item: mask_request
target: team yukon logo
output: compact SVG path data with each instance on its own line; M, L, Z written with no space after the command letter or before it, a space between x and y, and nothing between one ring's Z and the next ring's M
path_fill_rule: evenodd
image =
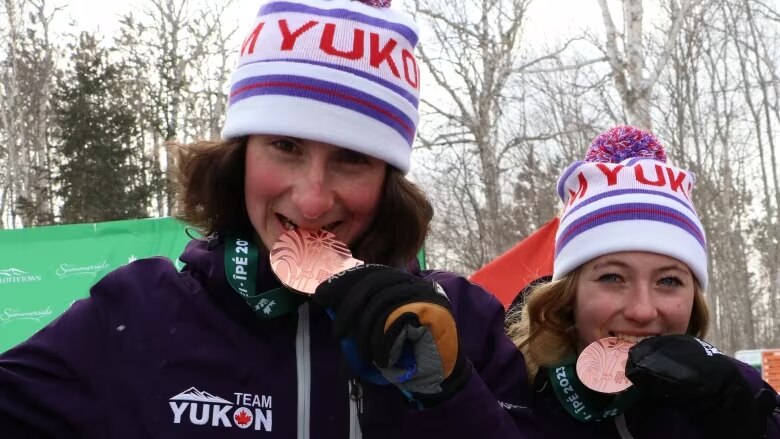
M80 266L63 263L57 269L55 273L62 279L72 277L88 277L95 278L98 273L109 268L109 267L105 260L98 264Z
M169 403L172 410L174 424L188 423L205 426L250 429L257 431L272 431L272 401L270 396L241 393L234 393L235 403L192 387L169 399Z
M41 281L42 277L41 276L32 274L16 268L11 268L4 270L0 270L0 284L19 283L23 283Z

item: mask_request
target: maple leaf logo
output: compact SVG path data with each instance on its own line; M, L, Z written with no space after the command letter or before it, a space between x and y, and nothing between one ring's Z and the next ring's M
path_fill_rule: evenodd
M254 309L257 311L262 310L266 315L270 315L271 314L276 303L274 300L262 299L261 299Z
M252 414L245 408L239 408L234 414L234 419L237 425L241 428L247 428L251 425L253 418Z

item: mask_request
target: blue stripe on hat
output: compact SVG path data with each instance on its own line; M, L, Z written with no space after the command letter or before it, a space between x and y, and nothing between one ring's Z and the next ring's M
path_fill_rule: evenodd
M407 115L394 106L371 95L362 91L336 83L301 76L289 75L263 75L244 79L234 84L231 90L229 101L229 106L247 98L264 95L281 95L305 98L348 109L374 119L396 130L407 142L410 148L413 143L416 125Z
M660 161L654 157L634 157L623 163L622 164L627 167L632 166L637 163L644 160L648 160L656 162ZM665 161L661 161L661 163L666 163Z
M419 101L417 97L403 88L383 79L377 75L373 75L362 70L350 68L345 66L329 63L309 60L289 58L290 59L267 59L248 62L239 66L240 67L248 65L269 62L279 62L300 63L319 66L342 71L353 74L376 83L395 92L408 101L417 109L419 105Z
M572 173L581 165L585 163L590 163L583 161L576 161L568 166L558 181L557 187L557 191L559 196L562 201L566 202L564 190L566 182Z
M377 18L351 10L342 8L330 9L323 9L298 3L284 2L272 2L264 5L259 9L258 16L282 12L296 12L335 18L345 19L391 30L405 37L413 48L417 44L418 40L416 32L412 29L399 23Z
M614 222L644 220L660 222L676 226L689 233L702 247L706 252L706 246L703 234L698 226L678 210L657 204L643 203L626 203L609 206L589 213L569 224L561 233L557 241L555 254L556 258L569 242L585 231Z
M647 189L623 189L604 192L591 196L582 201L566 213L567 216L586 206L594 202L605 198L630 194L640 194L660 196L672 200L676 202L692 213L695 217L697 215L691 204L684 202L681 199L666 192Z

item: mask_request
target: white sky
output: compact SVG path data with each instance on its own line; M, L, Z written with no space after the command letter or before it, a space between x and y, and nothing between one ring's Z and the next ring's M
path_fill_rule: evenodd
M149 0L126 0L122 1L112 0L54 0L55 4L63 5L63 14L60 14L60 23L66 23L70 20L75 20L77 30L97 30L105 36L110 36L118 27L119 17L130 11L139 11L143 9L144 5L149 4ZM251 19L254 15L256 6L261 3L257 0L234 0L237 6L232 9L237 13L238 17L230 17L231 21L237 22L245 27L250 26ZM190 0L191 5L203 4L210 0ZM182 0L176 0L177 4Z
M600 33L603 28L600 8L597 0L532 0L523 37L523 46L540 53L558 46L573 34L581 35L583 29L590 28ZM98 31L100 35L109 38L117 31L120 17L130 11L140 11L151 2L147 0L47 0L55 4L65 5L55 26L72 34L83 30ZM236 24L239 28L234 37L236 49L251 25L258 8L265 0L235 0L235 5L231 10L236 16L226 17L226 22ZM615 23L620 26L622 10L617 0L609 0ZM216 0L189 0L191 7ZM403 0L394 0L393 8L404 10ZM429 90L434 90L429 82L422 87L424 95ZM422 42L426 40L425 29L422 25L420 30ZM425 158L419 153L412 158L417 163ZM68 29L70 22L76 22L75 27ZM182 0L174 0L177 4ZM419 168L418 163L413 168Z
M551 43L586 27L598 29L601 17L597 0L533 0L528 16L526 36L529 42L544 42ZM76 21L76 27L71 30L97 30L105 36L111 36L118 26L119 17L128 11L141 8L149 0L126 0L122 1L110 0L54 0L54 4L64 5L63 13L59 14L59 26L67 26L71 20ZM237 5L234 9L238 16L229 18L243 29L248 29L261 0L236 0ZM193 4L214 0L190 0ZM402 0L396 0L394 7L400 8ZM619 13L619 8L615 7L613 14ZM616 15L615 20L619 22Z

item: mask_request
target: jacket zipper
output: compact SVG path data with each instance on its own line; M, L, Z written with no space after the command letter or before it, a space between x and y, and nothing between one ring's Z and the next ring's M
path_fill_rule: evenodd
M634 438L629 429L625 417L625 413L621 413L616 417L614 421L621 439L634 439Z
M362 439L362 433L360 423L360 419L362 415L362 388L359 382L355 379L351 379L349 382L350 416L350 428L349 439Z
M309 309L308 302L299 307L298 312L298 320L296 338L297 380L298 398L298 410L297 419L298 423L297 434L298 439L310 439L310 414L311 380L310 335Z

